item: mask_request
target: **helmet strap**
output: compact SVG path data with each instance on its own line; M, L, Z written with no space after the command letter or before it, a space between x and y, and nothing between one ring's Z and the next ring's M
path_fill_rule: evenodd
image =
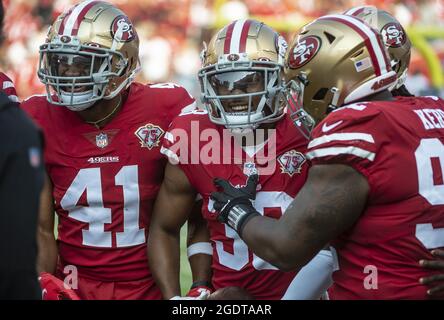
M326 114L328 114L338 108L338 103L340 95L340 91L338 88L334 87L333 86L330 90L331 93L332 91L333 96L331 101L327 107Z

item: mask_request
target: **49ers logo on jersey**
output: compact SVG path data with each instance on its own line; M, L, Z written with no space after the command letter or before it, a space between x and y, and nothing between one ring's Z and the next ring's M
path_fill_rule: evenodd
M406 40L406 36L404 31L402 27L399 23L392 22L387 24L382 28L382 29L381 33L384 38L386 44L387 43L390 47L395 47L393 48L399 47L405 44Z
M133 28L132 24L126 16L122 15L121 15L117 17L116 17L113 22L111 27L112 33L113 38L114 38L120 34L120 36L116 39L119 41L127 42L133 40L136 36L135 30Z
M302 165L304 164L306 160L305 156L301 153L295 150L290 150L278 157L278 161L281 167L281 171L282 173L286 173L292 176L296 173L300 173L301 171Z
M135 135L140 139L141 143L141 147L146 147L150 150L154 148L159 146L161 137L164 133L164 130L160 127L156 125L150 123L139 128L135 131Z
M316 36L308 36L299 40L290 51L289 67L294 69L299 68L309 62L316 54L319 50L321 46L321 39Z

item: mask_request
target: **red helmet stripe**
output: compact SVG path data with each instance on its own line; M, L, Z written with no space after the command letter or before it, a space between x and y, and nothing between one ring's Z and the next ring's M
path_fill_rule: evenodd
M392 70L391 67L389 56L387 51L386 50L382 50L386 66L386 71L388 72ZM379 42L380 47L384 48L386 47L384 43L383 44L382 36L381 36L377 33L376 33L378 44Z
M386 64L386 56L385 47L383 47L381 42L377 40L380 36L373 29L359 19L352 16L347 16L334 15L318 18L321 20L331 20L336 21L342 23L346 25L352 29L362 37L369 53L376 75L379 76L386 71L390 70ZM372 42L371 36L376 38L376 42Z
M391 67L388 52L384 43L382 39L382 37L379 31L366 23L361 21L359 18L355 17L353 18L357 19L360 23L364 23L365 27L368 27L375 36L380 49L381 49L382 56L384 60L385 67L385 71L389 72L392 70ZM382 69L384 66L381 66Z
M349 15L356 16L357 16L365 10L366 6L360 6L358 7L357 7L350 9L343 14Z
M93 1L83 8L79 14L75 22L74 23L73 28L71 34L72 36L76 36L78 33L78 29L79 31L80 24L87 13L93 6L99 2L100 1Z
M68 13L64 18L62 22L59 30L59 34L62 35L73 36L77 35L79 27L83 19L89 10L95 5L101 1L96 1L88 0L90 1L85 1L77 5L70 9Z
M230 49L232 36L233 34L234 26L236 23L236 21L235 21L229 25L227 29L224 45L224 54L226 54L230 53Z
M242 30L240 39L239 52L240 53L246 52L246 46L248 34L250 28L251 22L252 24L251 20L247 20L244 24Z
M63 19L59 27L58 33L59 35L63 35L66 23L70 15L75 7L75 6L69 9Z

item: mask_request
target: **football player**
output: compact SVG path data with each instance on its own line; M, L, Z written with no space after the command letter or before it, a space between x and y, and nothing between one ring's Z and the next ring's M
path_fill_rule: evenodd
M197 194L203 198L202 216L207 220L212 245L202 246L199 252L209 251L213 255L211 284L216 290L226 287L240 287L256 299L318 299L330 284L333 262L330 251L322 250L301 273L279 271L275 266L253 254L246 245L232 229L216 220L213 204L209 197L214 188L213 179L218 176L227 179L234 185L244 185L250 175L259 174L260 189L257 193L256 210L267 217L278 218L294 198L305 181L308 164L304 155L307 141L295 128L285 108L282 77L283 61L287 45L280 35L265 24L255 20L237 20L219 30L202 53L203 67L199 72L202 95L206 109L183 113L174 120L165 136L162 152L170 158L154 209L149 241L156 244L149 252L150 267L166 299L180 296L179 271L179 230L188 217L187 213Z
M386 11L377 8L373 6L358 6L346 11L345 14L356 16L364 21L374 28L380 31L385 45L389 54L392 69L397 73L398 79L391 92L394 97L401 100L405 97L412 97L413 95L409 92L404 83L407 76L408 68L410 63L411 51L411 42L406 32L398 20ZM430 285L433 283L437 283L436 289L434 286L428 290L428 294L433 295L443 294L442 293L444 287L438 283L444 278L444 274L437 274L420 280L422 284ZM444 270L444 264L439 259L444 257L441 250L432 250L431 254L439 260L437 261L421 260L420 264L424 267Z
M183 108L195 108L195 102L185 89L174 84L143 85L133 81L138 69L139 39L133 25L123 11L105 1L84 1L61 14L50 28L46 41L40 48L39 78L46 85L47 95L30 97L21 105L43 129L46 141L45 162L50 184L43 195L39 231L40 254L39 261L40 270L55 274L69 283L81 299L161 299L161 293L156 285L148 268L147 255L147 234L152 206L162 180L166 161L160 153L161 139L171 121ZM58 240L54 239L54 209L58 217ZM60 260L56 268L57 253Z
M312 133L306 156L312 162L305 185L280 220L260 216L251 203L256 197L256 180L253 175L244 188L236 188L219 179L214 182L220 190L212 194L220 219L233 228L256 254L284 270L296 270L302 267L329 241L336 249L339 269L333 274L334 284L330 290L336 299L427 299L427 287L419 283L418 279L435 275L437 271L428 270L417 264L420 259L432 260L431 249L444 247L444 223L442 217L444 210L444 182L441 177L444 167L444 102L436 97L408 97L396 100L389 91L397 82L396 72L391 70L390 60L380 33L358 18L347 15L329 15L317 19L303 28L293 41L286 56L286 77L289 81L289 97L298 97L291 106L296 126Z
M37 219L39 204L39 198L43 185L44 176L43 157L43 147L44 143L41 133L24 112L18 108L17 99L12 99L11 94L16 97L13 85L9 78L0 72L0 300L21 300L40 299L36 268L37 252ZM0 48L3 43L3 22L6 10L0 0Z

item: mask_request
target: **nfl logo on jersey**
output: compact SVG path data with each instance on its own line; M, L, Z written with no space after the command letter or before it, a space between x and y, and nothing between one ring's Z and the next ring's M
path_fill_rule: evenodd
M254 174L258 174L258 172L255 166L255 163L251 162L247 162L245 163L244 164L243 172L246 176L250 176Z
M290 150L278 157L278 160L281 167L282 173L286 173L292 176L296 173L300 173L301 172L301 168L303 164L306 160L304 155L301 153L295 150Z
M103 133L100 133L100 134L96 136L96 146L100 148L106 148L104 147L108 146L108 138L107 134Z

